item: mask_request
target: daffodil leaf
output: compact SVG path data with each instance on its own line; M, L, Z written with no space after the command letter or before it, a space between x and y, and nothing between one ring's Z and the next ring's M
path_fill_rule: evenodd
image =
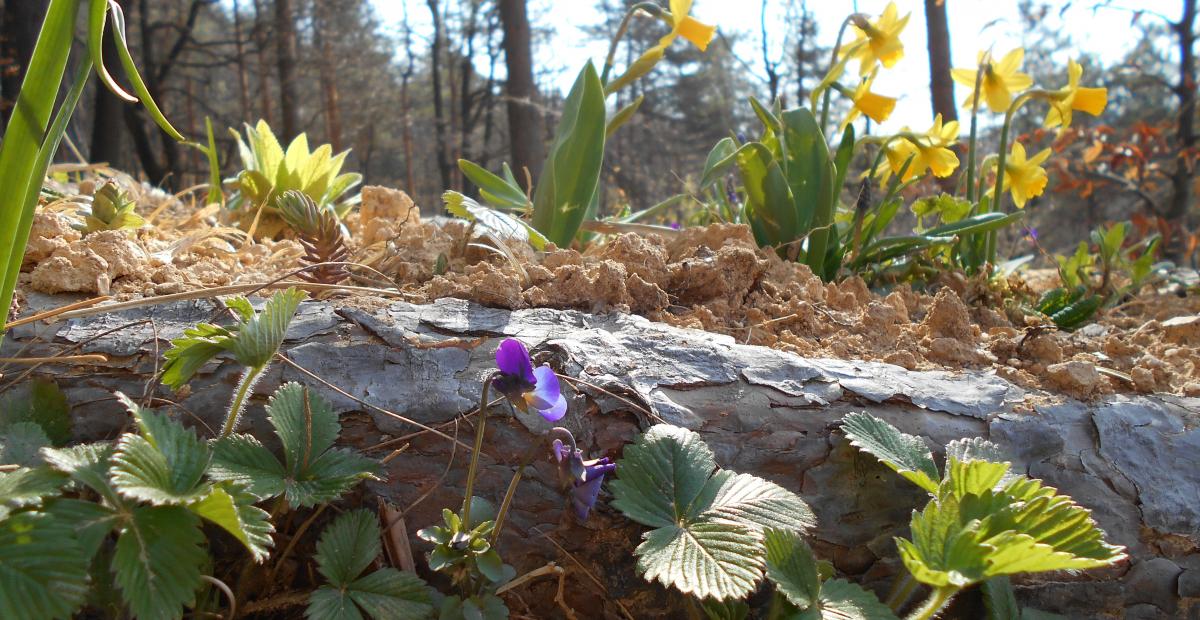
M476 164L464 159L459 159L458 166L465 176L480 189L481 197L490 204L501 208L522 210L530 207L529 200L525 193L513 180L496 175ZM507 173L511 176L511 170Z
M808 506L797 496L772 483L753 476L716 470L714 455L695 432L666 424L654 426L628 447L617 466L618 478L609 484L614 496L613 505L637 522L656 528L643 535L644 541L635 551L639 570L645 578L699 597L720 600L742 597L751 592L761 578L766 559L763 544L763 530L769 528L804 531L816 523Z
M933 460L931 452L921 438L905 434L886 422L864 413L850 413L843 419L842 428L851 444L860 449L874 456L903 477L931 493L936 493L941 477Z

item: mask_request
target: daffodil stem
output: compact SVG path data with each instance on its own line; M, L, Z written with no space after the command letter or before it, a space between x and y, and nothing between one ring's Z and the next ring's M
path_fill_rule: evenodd
M854 16L853 14L844 19L840 27L831 55L829 65L827 69L827 74L832 72L837 63L842 43L846 29L853 20ZM823 133L827 126L829 110L831 101L831 92L827 87L823 94L819 127Z
M936 615L950 600L960 589L954 586L942 586L934 589L930 597L916 610L908 617L908 620L928 620Z
M502 374L498 371L494 371L485 377L481 390L481 397L478 409L478 419L476 427L476 434L466 481L464 496L464 501L461 518L463 531L469 531L471 527L470 516L474 487L483 440L485 433L489 390L493 380Z
M643 2L635 5L628 10L622 20L614 37L610 43L604 66L602 70L601 81L602 85L607 85L609 80L610 75L615 63L615 56L619 42L622 40L628 29L633 16L639 11L644 11L651 15L653 10L660 10L658 6L648 2Z
M977 121L982 78L986 69L986 64L990 59L986 56L978 68L973 91L973 102L971 115L970 132L967 157L968 159L966 189L968 203L976 203L976 197L975 179L976 173L977 131Z
M264 364L256 367L247 367L240 381L221 431L219 437L223 438L229 436L235 429L236 425L245 406L245 400L260 375L268 365Z

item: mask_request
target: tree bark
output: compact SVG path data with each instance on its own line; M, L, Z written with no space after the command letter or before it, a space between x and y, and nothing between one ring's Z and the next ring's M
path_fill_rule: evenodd
M90 161L94 163L104 162L120 170L122 164L121 157L124 135L122 124L122 109L125 104L107 88L97 83L95 91L92 134L88 156ZM102 47L106 67L115 67L119 64L115 43L110 32L106 30Z
M298 60L295 22L290 0L274 0L275 16L275 32L277 71L280 84L280 106L282 119L280 136L285 145L299 134L297 83L296 85L296 65Z
M544 155L542 118L538 104L538 93L533 74L530 25L528 17L526 0L499 0L499 7L504 33L503 43L507 73L506 90L511 159L519 181L524 179L524 169L535 181L540 173Z
M332 23L329 0L317 0L315 7L315 17L313 29L313 43L320 51L319 76L323 98L323 107L327 136L334 152L342 152L342 132L339 108L339 94L337 86L335 60L327 31Z
M248 71L246 63L241 14L239 0L233 0L232 7L232 14L234 26L234 38L239 91L240 118L243 122L250 121L249 82Z
M5 58L0 75L0 124L6 126L24 78L48 4L48 0L9 0L4 4L3 15L0 19L0 58Z
M1195 122L1197 99L1197 89L1194 45L1196 40L1195 25L1197 9L1197 0L1184 0L1181 20L1171 25L1178 38L1180 59L1180 75L1174 90L1179 102L1179 112L1176 137L1177 158L1171 178L1172 190L1165 217L1182 233L1192 201L1192 182L1194 175L1190 161L1197 143ZM1165 250L1170 256L1179 257L1184 250L1182 240L1183 234L1177 234Z
M270 94L270 77L269 64L267 57L268 38L266 33L267 19L261 0L254 0L255 18L253 37L255 41L259 80L258 88L261 111L261 119L265 120L269 126L275 127L272 110L273 107Z
M931 80L931 102L934 115L941 114L945 123L957 119L957 108L954 96L954 85L950 73L952 67L947 14L945 4L947 0L925 0L925 10L929 61Z
M434 30L430 50L430 69L435 121L437 161L442 188L449 188L451 184L451 163L448 155L446 110L443 99L442 84L442 54L444 42L444 27L438 0L426 0L430 12Z

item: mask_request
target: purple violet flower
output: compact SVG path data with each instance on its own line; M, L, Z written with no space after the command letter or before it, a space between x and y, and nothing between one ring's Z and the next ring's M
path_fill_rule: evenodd
M561 439L555 439L553 443L553 454L559 466L559 476L563 487L570 490L571 503L576 515L580 521L584 521L597 500L604 477L616 469L616 465L607 456L598 459L584 460L581 451L565 445Z
M493 386L507 397L511 403L525 412L532 408L549 422L559 421L566 413L566 400L562 395L558 379L554 372L547 364L534 369L527 349L519 340L508 338L503 341L496 352L496 362L501 375L493 380Z

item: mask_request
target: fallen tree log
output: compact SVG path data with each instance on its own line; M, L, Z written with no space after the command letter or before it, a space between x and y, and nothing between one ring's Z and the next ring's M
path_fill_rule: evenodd
M401 508L418 557L429 549L412 532L439 520L441 508L460 502L472 429L460 415L472 409L500 337L518 337L570 379L571 410L561 424L574 430L586 454L615 456L642 429L661 420L700 431L724 467L761 476L800 493L818 514L815 550L848 576L882 592L900 569L892 537L906 534L909 515L925 501L922 493L848 446L837 428L843 414L864 410L928 441L935 451L952 439L979 435L1000 444L1020 471L1043 479L1091 509L1112 543L1128 546L1131 561L1108 570L1017 581L1018 598L1032 607L1076 617L1198 617L1200 604L1200 399L1165 396L1119 396L1088 403L1022 390L990 373L914 372L880 363L805 358L761 347L740 345L729 337L670 327L629 315L595 315L547 309L500 311L452 299L421 305L359 299L303 302L281 351L293 364L277 362L258 385L245 424L256 431L265 430L261 404L282 381L301 381L321 391L350 421L344 440L383 454L407 446L387 462L388 480L368 485L368 490ZM219 316L218 305L197 300L15 328L3 345L3 355L48 355L64 351L105 354L110 362L96 367L41 366L34 373L55 378L73 403L77 439L113 438L128 421L110 394L115 390L167 399L200 424L218 427L240 368L230 359L207 365L186 390L175 394L152 382L162 352L187 326ZM683 598L637 578L631 554L642 531L603 503L582 526L565 516L549 459L538 461L520 488L500 550L520 574L554 562L570 571L563 603L584 617L621 617L626 609L638 618L678 616ZM530 443L549 424L519 413L489 425L478 494L497 501ZM558 582L539 578L512 590L514 611L557 615ZM64 304L64 300L34 295L28 313ZM306 371L341 389L344 395L319 385ZM446 436L423 431L404 419L441 430Z

